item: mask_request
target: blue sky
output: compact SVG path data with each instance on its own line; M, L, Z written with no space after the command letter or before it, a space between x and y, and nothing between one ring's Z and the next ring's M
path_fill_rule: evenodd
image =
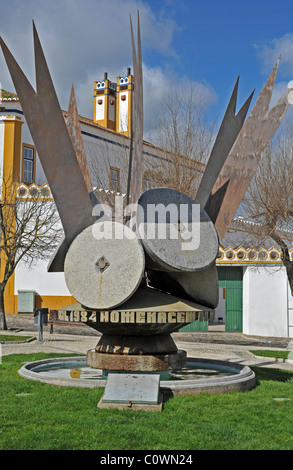
M293 79L293 0L220 0L45 0L0 0L1 11L0 24L0 33L33 84L34 76L32 33L32 18L36 24L60 102L64 110L67 106L72 82L75 87L80 113L92 118L92 92L94 80L101 79L106 70L109 74L109 78L115 80L118 75L124 75L131 64L131 51L129 25L130 12L136 25L136 11L140 11L144 73L144 96L146 115L146 127L150 128L152 124L152 112L159 107L164 91L171 82L173 87L181 87L190 81L205 94L210 116L222 117L237 77L240 74L238 103L240 107L254 88L255 100L279 55L283 54L276 83L276 97L285 90L289 81ZM0 81L4 89L14 90L3 56L0 51Z

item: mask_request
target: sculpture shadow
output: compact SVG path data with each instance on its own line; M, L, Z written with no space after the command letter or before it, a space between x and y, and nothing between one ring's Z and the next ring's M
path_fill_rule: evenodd
M292 372L279 369L273 369L261 367L253 366L249 367L253 370L256 376L256 383L255 385L256 387L261 385L261 381L274 381L286 383L285 382L293 381L293 374Z

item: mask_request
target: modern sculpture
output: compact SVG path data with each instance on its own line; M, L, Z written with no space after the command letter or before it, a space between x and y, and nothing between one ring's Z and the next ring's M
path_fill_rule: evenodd
M193 199L173 189L165 188L153 189L141 194L143 109L141 43L138 17L137 54L131 26L135 86L134 90L133 151L129 166L128 196L137 207L134 231L128 219L121 221L103 220L94 215L93 208L97 201L91 189L73 89L66 124L53 85L35 26L33 24L36 70L36 92L31 86L2 39L0 43L36 148L59 212L64 231L64 239L49 267L49 271L64 271L67 286L78 303L59 310L59 316L83 322L103 333L95 350L88 351L87 360L89 366L105 370L142 371L161 371L184 366L186 355L184 351L178 351L170 333L203 316L207 319L218 303L218 281L215 261L218 253L219 242L223 238L261 159L289 106L288 89L272 109L268 111L279 62L275 66L246 121L246 117L252 97L252 93L235 116L238 85L237 80L197 193ZM168 212L169 219L164 220L165 237L158 236L161 222L147 208L162 206L164 216ZM152 237L148 236L150 227L153 231Z

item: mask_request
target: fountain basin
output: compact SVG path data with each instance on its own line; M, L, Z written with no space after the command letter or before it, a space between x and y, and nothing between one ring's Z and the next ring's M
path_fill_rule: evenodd
M175 371L171 371L170 374L162 375L160 381L160 390L164 393L170 393L173 395L196 395L202 393L228 393L234 391L241 392L252 389L255 384L255 373L247 366L231 362L196 358L187 358L187 367ZM86 365L86 356L78 356L80 357L57 358L47 359L24 364L18 372L20 376L24 378L58 386L73 386L83 388L90 388L105 387L107 378L106 374L101 370L91 368Z

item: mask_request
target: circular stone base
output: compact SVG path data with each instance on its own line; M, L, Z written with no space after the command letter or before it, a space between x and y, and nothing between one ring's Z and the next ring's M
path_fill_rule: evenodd
M159 355L128 355L110 354L100 353L95 350L89 350L87 353L87 366L97 369L127 371L164 371L172 369L180 369L186 365L186 352L181 350L171 354Z

